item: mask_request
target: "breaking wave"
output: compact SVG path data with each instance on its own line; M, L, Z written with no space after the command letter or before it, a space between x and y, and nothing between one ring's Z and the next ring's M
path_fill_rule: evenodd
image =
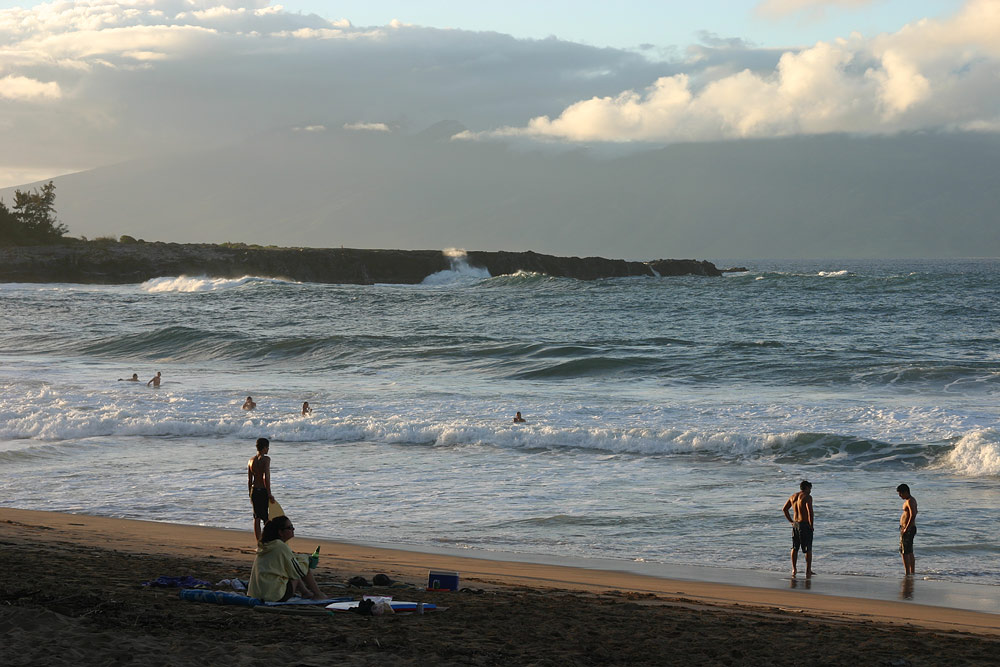
M443 252L450 262L450 269L445 270L432 274L424 279L421 284L425 286L441 286L476 283L492 277L487 269L479 267L471 267L468 263L466 251L459 249L448 249Z
M994 429L986 429L968 433L962 436L944 458L944 463L961 475L979 477L1000 477L1000 433Z
M485 446L503 450L582 449L637 456L688 455L723 461L825 466L837 469L912 469L932 466L947 468L963 476L1000 476L1000 438L994 429L972 431L945 443L892 443L840 434L799 432L779 434L752 434L733 431L654 427L550 425L542 422L514 425L503 419L431 421L421 415L391 414L352 415L347 411L305 418L293 413L295 405L282 406L280 413L239 414L238 404L214 406L174 403L154 414L144 413L139 405L103 403L95 398L88 409L60 404L44 409L0 409L0 439L9 442L0 453L0 460L41 455L56 442L85 440L99 447L102 439L114 437L257 438L263 431L274 441L319 443L368 442L396 445L425 445L443 447Z
M256 276L244 276L240 278L212 278L205 276L196 276L192 277L184 275L175 277L164 277L148 280L140 285L140 289L150 293L189 292L212 292L244 287L249 285L270 284L292 285L298 283L286 280Z

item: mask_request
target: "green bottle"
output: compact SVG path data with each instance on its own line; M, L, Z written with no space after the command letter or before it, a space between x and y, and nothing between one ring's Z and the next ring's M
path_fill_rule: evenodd
M317 546L315 550L308 560L309 569L315 569L318 565L320 549L320 546Z

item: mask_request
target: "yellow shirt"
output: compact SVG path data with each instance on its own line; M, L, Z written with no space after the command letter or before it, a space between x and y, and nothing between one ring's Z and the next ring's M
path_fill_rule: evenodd
M279 539L258 544L256 557L252 569L247 594L263 601L280 601L285 595L288 581L301 579L308 573L307 557L295 555L285 542Z

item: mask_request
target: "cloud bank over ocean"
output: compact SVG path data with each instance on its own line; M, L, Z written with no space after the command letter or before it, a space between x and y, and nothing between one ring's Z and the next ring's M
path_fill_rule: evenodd
M190 2L182 0L141 0L118 2L86 1L44 3L33 8L0 10L0 140L7 148L0 160L0 170L67 172L139 157L230 143L275 128L382 124L418 130L446 118L458 118L469 127L484 131L556 111L585 96L612 94L623 87L640 86L675 68L627 51L591 47L557 40L519 40L507 35L394 24L370 27L289 12L267 2ZM0 186L19 182L0 178Z
M506 34L391 23L373 26L291 12L267 1L175 0L82 0L0 11L0 189L8 202L14 187L57 176L59 214L75 236L130 235L147 239L373 247L520 249L650 259L653 255L698 257L769 256L927 257L996 254L995 213L1000 204L991 181L1000 142L1000 1L969 0L945 18L915 20L880 34L856 34L778 50L702 30L696 44L675 50L601 48L558 39L519 39ZM805 17L857 3L774 0L757 5L762 15Z
M671 61L654 61L631 51L582 45L555 39L527 40L496 33L431 28L394 22L381 26L355 26L348 20L291 13L266 1L88 0L44 3L33 8L0 10L0 139L8 149L0 170L65 172L147 155L229 142L276 127L335 126L421 128L445 118L457 118L469 128L464 137L517 137L576 142L674 142L777 137L835 132L872 133L946 129L1000 130L1000 4L990 0L970 0L950 19L917 21L880 35L849 34L835 40L787 50L759 49L704 33L702 41ZM762 14L807 11L832 4L773 0L759 5Z

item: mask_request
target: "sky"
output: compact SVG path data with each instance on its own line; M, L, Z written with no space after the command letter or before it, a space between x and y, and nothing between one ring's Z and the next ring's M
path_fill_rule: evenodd
M0 188L132 159L231 143L274 129L296 127L416 132L440 120L455 119L468 128L458 140L620 145L741 140L835 133L885 134L926 131L1000 131L1000 0L704 0L700 2L575 1L435 2L339 2L243 0L173 0L0 2Z
M634 49L647 44L668 52L696 41L705 32L724 38L735 38L764 47L798 47L858 32L869 35L896 30L915 18L940 18L953 13L962 5L961 0L843 0L839 2L810 2L806 0L702 0L695 2L672 0L655 1L649 0L518 0L470 2L466 0L396 0L361 0L333 2L326 0L292 0L278 3L289 13L316 14L331 20L346 19L359 26L381 26L396 20L410 24L475 31L495 31L521 38L543 39L550 36L594 46ZM37 1L0 0L0 9L16 7L30 8L44 3ZM202 10L215 4L212 0L200 0L191 4Z

